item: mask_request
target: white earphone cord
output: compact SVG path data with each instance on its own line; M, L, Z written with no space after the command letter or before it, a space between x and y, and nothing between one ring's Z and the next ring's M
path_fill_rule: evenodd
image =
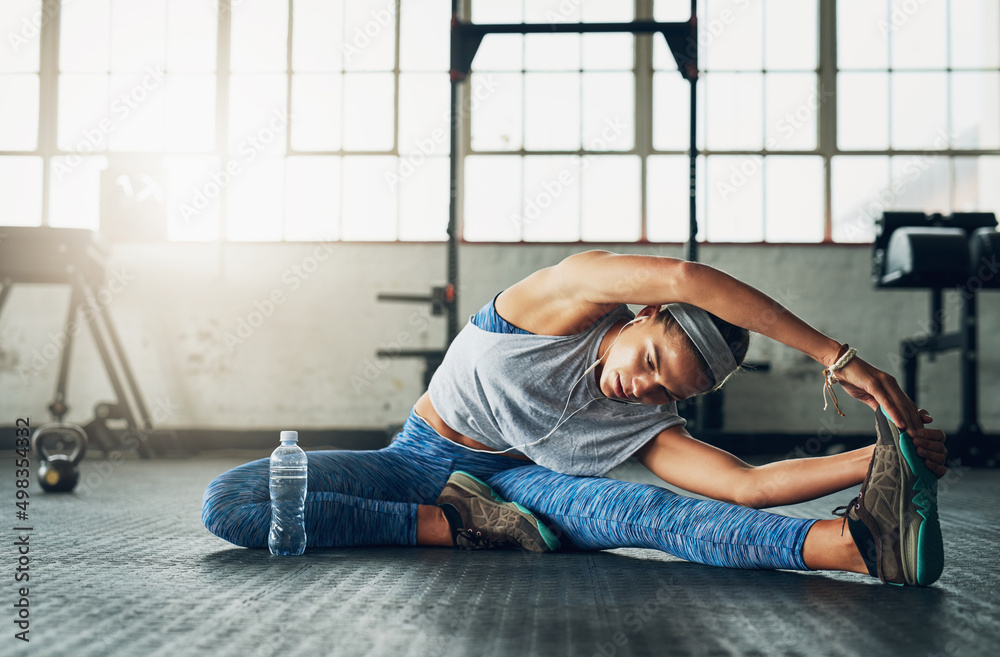
M461 443L455 443L468 450L475 452L493 454L502 454L506 452L528 446L532 446L541 442L549 437L561 426L577 413L582 410L591 403L600 399L600 397L595 397L573 412L564 420L562 419L565 414L576 386L579 382L601 363L603 355L599 355L599 358L591 365L587 369L581 377L576 380L571 388L562 413L557 423L549 433L535 441L516 446L509 447L503 450L484 450L472 448ZM604 351L606 356L616 342L624 328L635 322L648 317L648 315L631 320L622 326L611 345ZM640 402L630 402L623 402L626 403L636 404Z

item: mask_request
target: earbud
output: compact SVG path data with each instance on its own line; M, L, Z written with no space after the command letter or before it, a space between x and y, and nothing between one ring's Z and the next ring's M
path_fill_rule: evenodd
M594 397L563 420L573 393L578 383L601 364L602 359L616 342L624 328L633 323L648 319L651 315L644 315L633 319L622 326L611 345L595 362L586 369L583 375L576 380L571 388L562 413L555 426L544 436L532 442L510 447L499 451L475 449L459 443L455 443L469 451L496 454L502 454L506 452L528 446L532 446L541 442L546 439L573 416L594 401L601 399L601 397ZM635 402L604 397L612 401L627 404L641 404L641 402Z

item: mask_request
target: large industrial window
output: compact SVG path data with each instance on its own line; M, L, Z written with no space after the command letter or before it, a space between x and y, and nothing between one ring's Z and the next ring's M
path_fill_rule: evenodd
M819 55L818 3L814 0L713 0L699 2L699 65L697 135L700 155L698 166L698 206L699 239L715 242L818 242L824 239L824 162L819 150L818 129L821 107L828 99L818 79ZM689 140L689 85L679 75L662 37L653 40L652 148L648 157L646 184L648 239L655 241L683 241L688 235L687 147ZM684 20L689 10L683 3L658 0L655 19L669 21Z
M917 209L924 212L981 211L1000 212L1000 53L1000 3L996 0L842 0L838 1L837 153L832 159L832 233L836 241L869 242L874 238L873 221L885 209Z
M43 16L56 16L57 0L4 0L0 7L0 201L5 224L97 227L112 195L165 206L169 240L283 241L300 240L444 241L448 214L448 30L451 0L64 0L57 33L40 29ZM699 238L711 242L865 242L872 238L872 221L883 209L1000 210L1000 109L1000 2L994 0L710 0L699 0ZM688 90L660 36L592 35L490 35L484 40L463 93L461 216L464 240L510 242L675 242L687 239ZM687 0L463 0L466 13L476 22L681 21L688 19Z

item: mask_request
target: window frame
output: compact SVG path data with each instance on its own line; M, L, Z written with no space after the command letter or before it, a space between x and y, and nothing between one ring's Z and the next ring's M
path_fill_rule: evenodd
M634 35L634 141L631 149L614 151L528 151L522 147L515 151L471 151L471 121L465 116L460 117L458 158L457 203L458 243L471 245L512 244L562 245L621 244L681 244L677 242L655 242L647 240L647 162L649 156L688 155L686 150L661 150L653 147L653 40L661 35ZM522 157L534 155L639 156L640 165L640 239L616 242L566 241L472 241L464 239L464 162L467 155L496 155ZM717 155L757 156L818 156L823 158L823 240L818 242L757 241L753 242L726 242L699 240L699 244L724 245L866 246L865 243L833 241L832 182L833 158L840 156L883 157L933 155L947 158L950 189L954 189L954 157L1000 156L1000 149L955 149L951 144L945 149L930 151L923 149L895 149L871 150L839 149L837 142L837 6L836 0L810 0L817 2L818 56L817 80L820 90L832 92L832 101L821 103L817 114L817 141L814 150L766 150L726 150L698 149L701 158ZM39 106L38 139L34 151L0 151L0 157L34 157L42 159L41 226L50 225L52 159L77 154L57 148L58 114L60 23L62 0L51 0L42 4L43 20L39 36ZM213 151L183 152L119 152L106 150L94 155L109 158L206 156L217 158L223 169L231 158L228 126L230 85L233 74L230 68L231 17L228 0L218 0L215 118L215 143ZM293 150L289 121L284 158L318 156L390 156L403 159L399 146L401 0L394 0L395 9L394 89L393 145L390 151L377 151L323 150ZM287 108L291 109L293 73L292 61L293 51L294 0L287 0L289 13L285 71ZM238 243L315 243L298 240L246 241L226 238L228 206L227 194L220 194L218 237L211 241ZM447 240L402 240L397 237L391 241L335 240L344 243L375 244L440 244ZM634 0L634 20L652 20L654 0ZM467 81L459 86L461 108L471 106L471 85ZM471 16L472 0L458 0L464 16ZM704 175L698 179L699 201L704 202ZM947 28L945 38L950 51L951 32ZM951 74L951 61L939 71ZM281 229L283 235L287 224L283 215ZM951 118L950 89L947 112ZM891 64L886 69L891 76Z

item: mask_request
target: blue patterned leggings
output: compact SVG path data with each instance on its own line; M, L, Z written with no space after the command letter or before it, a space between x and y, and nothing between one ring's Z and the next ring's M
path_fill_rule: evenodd
M802 558L802 545L814 520L798 519L717 501L706 501L678 495L664 488L599 477L582 477L560 474L546 468L499 455L472 452L442 437L413 411L390 446L372 451L309 451L308 456L308 490L305 509L308 548L396 544L416 545L417 505L434 503L452 471L463 470L485 481L503 498L522 504L542 519L562 540L565 547L589 550L629 547L658 549L692 562L739 568L808 570ZM249 548L266 548L270 521L268 462L266 457L234 468L211 481L203 498L202 520L209 531L229 542Z

